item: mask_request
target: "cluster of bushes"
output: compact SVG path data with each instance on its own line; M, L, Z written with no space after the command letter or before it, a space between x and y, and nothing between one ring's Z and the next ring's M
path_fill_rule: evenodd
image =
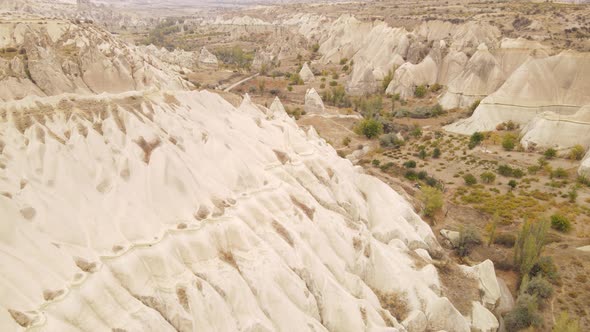
M435 117L442 115L444 111L439 103L431 107L428 106L418 107L411 111L407 109L403 108L399 110L395 113L395 117L399 118L404 117L408 117L418 119L423 119Z
M288 115L293 117L297 120L303 115L307 114L306 113L305 111L298 107L294 109L292 109L288 107L287 106L285 110Z
M546 237L550 222L546 221L532 222L527 220L523 225L518 235L514 249L514 263L521 277L520 290L520 294L513 309L505 315L504 319L507 331L516 331L527 328L531 326L540 326L543 321L541 316L538 311L539 307L545 305L547 301L553 294L553 288L550 282L557 279L557 269L551 258L541 256L543 248L546 242Z
M293 73L289 74L289 84L290 86L297 85L302 85L304 84L303 80L300 76L299 73Z
M511 120L509 120L509 121L501 123L497 125L496 130L501 131L506 130L511 131L516 129L519 128L519 125Z
M244 51L243 49L238 46L235 46L231 48L217 50L215 53L216 57L222 62L227 65L230 65L240 69L249 70L251 66L254 57L254 53Z
M514 168L508 165L504 164L505 165L500 165L497 169L497 173L503 176L508 177L521 178L525 175L524 171L518 168Z
M396 148L400 147L404 144L404 140L398 138L396 134L394 133L388 133L383 135L379 137L380 142L380 146L386 148Z
M383 101L381 95L375 95L368 97L362 97L357 99L353 101L355 111L359 111L364 117L372 117L376 115L380 114L383 108Z
M344 107L342 108L350 107L352 103L343 86L336 86L328 90L323 91L322 96L323 101L328 104L338 107Z

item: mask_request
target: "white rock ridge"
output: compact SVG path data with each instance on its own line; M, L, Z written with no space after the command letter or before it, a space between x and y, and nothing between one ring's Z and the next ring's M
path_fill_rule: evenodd
M99 330L154 331L356 331L373 330L404 331L404 324L438 330L469 331L470 319L462 316L446 298L435 267L412 253L413 249L440 250L432 232L399 194L377 179L361 172L312 131L303 132L289 116L268 116L282 110L278 103L269 110L245 99L237 110L219 96L205 91L160 93L151 91L93 96L67 95L0 103L0 248L0 331L13 331L26 327L41 331ZM385 309L379 298L398 298L404 306Z
M113 93L154 88L163 89L185 89L191 87L190 83L184 80L180 75L159 59L122 42L104 30L92 25L84 24L72 24L70 21L37 17L9 17L2 22L0 32L0 48L15 50L0 58L0 101L20 99L30 96L49 96L65 93L88 94L108 92Z

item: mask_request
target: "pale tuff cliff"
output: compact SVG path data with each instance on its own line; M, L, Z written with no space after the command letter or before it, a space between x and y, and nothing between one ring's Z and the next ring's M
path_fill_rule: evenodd
M166 89L182 89L191 86L169 65L153 56L120 41L107 32L91 24L75 24L65 20L55 20L25 15L14 16L0 22L0 47L3 53L0 59L0 101L19 99L29 96L50 96L66 92L81 94L89 94L107 92L113 93L153 88Z
M469 332L472 319L461 315L448 300L430 256L440 250L432 232L405 200L384 183L361 172L310 129L306 133L284 112L278 99L269 110L245 100L238 109L209 92L132 93L86 97L70 95L4 103L0 108L0 214L3 220L1 235L0 327L10 331L24 326L36 331L107 330L146 331L188 330L243 331L355 331L366 330L394 331L434 329ZM400 305L391 307L379 301L384 298L397 299ZM483 303L498 301L496 296L486 293ZM496 278L488 269L487 278Z

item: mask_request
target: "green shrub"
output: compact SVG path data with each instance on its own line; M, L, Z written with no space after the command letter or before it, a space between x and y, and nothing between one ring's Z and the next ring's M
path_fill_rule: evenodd
M551 228L561 232L569 232L571 229L571 221L566 217L562 215L558 214L555 214L551 216Z
M375 159L373 160L372 161L372 165L378 167L380 164L380 160L376 159Z
M441 85L437 83L434 84L430 86L430 91L435 92L435 93L441 90L442 89L442 85Z
M432 158L438 159L441 155L441 150L437 147L436 146L433 150L432 154Z
M412 160L407 160L409 161L404 162L403 166L406 168L416 168L416 162Z
M357 126L354 131L365 136L370 139L377 137L383 132L383 124L379 121L375 119L363 119Z
M380 146L386 148L397 148L403 145L404 141L398 138L396 134L394 133L390 133L380 136Z
M511 188L512 189L516 188L518 184L517 181L513 180L510 180L508 183L508 184Z
M289 77L289 85L302 85L304 84L303 80L298 73L291 73Z
M385 92L385 91L389 85L394 76L395 68L394 69L390 69L386 75L384 77L382 83L382 91ZM398 97L399 99L399 94Z
M337 80L339 78L339 74L337 73L333 73L332 78L333 80Z
M553 288L551 284L547 280L540 276L535 277L526 284L525 293L535 296L539 299L546 299L550 298L553 294Z
M477 100L471 104L468 110L468 114L471 116L479 105L480 104L480 100Z
M342 65L346 64L348 61L348 59L347 58L344 58L340 59L340 60L339 64Z
M584 147L578 144L571 148L570 152L569 153L569 158L573 160L580 160L584 157L585 153L585 151Z
M461 228L459 232L459 239L457 245L455 249L457 253L460 257L464 257L469 255L474 247L482 243L481 238L478 234L473 227L468 227L466 228Z
M484 139L485 138L483 134L479 132L476 132L471 135L469 144L468 145L469 148L472 149L476 146L480 144Z
M567 172L564 168L560 167L551 172L551 178L558 178L560 179L569 177Z
M428 186L423 186L421 189L420 198L423 204L423 211L424 215L431 217L438 211L442 209L443 203L443 195L442 191L436 188Z
M351 142L351 138L349 137L345 137L344 139L343 137L342 143L343 145L348 147L349 146Z
M414 181L418 179L418 177L417 173L413 170L409 170L405 172L404 177L409 180Z
M477 182L477 180L475 176L471 174L467 174L463 176L463 180L464 179L466 185L469 186L475 185Z
M325 84L323 83L320 84L320 89L324 89L325 88Z
M426 95L427 91L427 89L424 85L420 85L415 88L414 95L417 98L422 98Z
M422 136L422 130L420 126L418 125L414 125L413 129L410 131L410 135L416 138L418 138Z
M497 244L510 248L514 247L516 240L516 236L512 234L506 233L499 233L501 234L497 234L494 238L494 243Z
M480 177L483 183L489 184L494 182L496 178L496 176L494 173L490 172L485 172L480 175Z
M330 81L329 84L331 87L334 87L338 85L338 82L333 80L334 81Z
M557 156L557 152L556 150L552 148L548 148L544 153L544 157L547 159L552 159Z
M538 312L538 306L536 298L528 294L522 294L518 299L513 309L505 315L504 320L506 331L518 331L529 327L533 325L537 326L542 323L542 318Z
M316 44L313 44L311 49L313 53L317 53L318 52L320 47L319 43L314 43Z
M558 274L557 267L554 263L552 257L548 256L542 256L533 266L529 274L532 277L541 276L552 281L556 281L558 278Z
M419 158L423 160L427 158L428 155L425 149L423 148L420 149L418 154Z
M512 151L514 148L516 144L516 139L518 138L514 135L509 133L503 136L502 143L502 147L507 151Z

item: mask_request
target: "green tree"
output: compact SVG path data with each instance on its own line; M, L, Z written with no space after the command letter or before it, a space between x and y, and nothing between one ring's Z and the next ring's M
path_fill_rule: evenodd
M420 194L420 198L423 204L423 212L425 216L432 217L438 211L442 209L443 205L443 195L442 191L436 188L428 186L423 186Z
M469 144L468 145L469 148L472 149L476 146L480 144L484 139L485 138L483 134L479 132L476 132L471 135Z
M528 220L524 222L524 223L518 235L514 250L514 262L520 273L521 277L528 276L532 269L539 259L545 244L546 236L549 227L549 223L547 220L541 221L535 223Z
M375 119L371 118L369 119L365 119L360 122L357 126L355 130L356 132L365 136L370 139L377 137L383 132L383 124L379 121Z

